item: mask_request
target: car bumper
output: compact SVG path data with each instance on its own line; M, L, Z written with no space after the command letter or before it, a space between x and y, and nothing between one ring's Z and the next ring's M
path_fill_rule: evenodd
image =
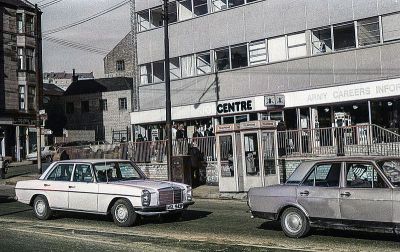
M277 214L275 213L260 212L256 211L251 211L252 215L252 217L265 219L270 220L277 220Z
M150 216L167 214L181 211L185 209L190 205L192 205L196 202L192 201L190 202L184 202L183 205L183 209L171 210L166 210L166 206L157 206L141 207L135 208L135 212L138 214L145 216Z

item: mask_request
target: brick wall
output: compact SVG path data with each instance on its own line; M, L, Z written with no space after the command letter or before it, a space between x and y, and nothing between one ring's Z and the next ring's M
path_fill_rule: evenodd
M130 33L116 45L112 51L108 53L104 60L104 70L105 76L110 77L108 78L115 77L132 77L133 66L132 59L132 54L131 37ZM125 64L125 71L116 71L116 61L123 60Z

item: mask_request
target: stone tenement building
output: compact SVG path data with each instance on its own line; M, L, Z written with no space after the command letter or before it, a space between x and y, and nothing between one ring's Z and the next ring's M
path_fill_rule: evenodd
M36 78L35 54L37 50L35 38L36 33L35 26L41 16L36 17L35 7L27 1L21 0L0 0L0 104L0 126L4 132L4 136L0 136L0 154L13 156L15 159L19 160L25 156L36 142L36 134L33 129L35 126L36 90L40 90Z
M71 84L64 94L63 100L67 121L66 130L94 130L96 135L96 140L104 140L110 143L121 140L118 133L113 137L112 131L118 131L126 133L122 136L128 141L129 135L126 129L130 127L131 97L131 92L132 78L115 77L117 78L108 78L89 80L79 80Z
M132 59L131 33L129 33L108 53L104 59L104 66L105 76L109 78L116 77L132 77L133 66Z

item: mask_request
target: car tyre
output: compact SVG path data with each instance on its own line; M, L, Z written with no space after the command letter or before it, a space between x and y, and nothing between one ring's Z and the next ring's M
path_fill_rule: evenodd
M46 197L44 196L39 195L34 199L33 206L34 213L37 218L41 220L47 220L51 218L52 214L53 214L51 209L50 208Z
M281 217L281 225L282 229L286 236L290 237L291 238L299 238L304 237L308 233L310 229L310 225L308 219L302 211L296 208L292 207L286 209L283 213Z
M120 199L116 201L111 210L112 215L114 223L119 226L122 227L128 227L133 225L137 220L138 215L135 213L134 209L129 201L125 199Z

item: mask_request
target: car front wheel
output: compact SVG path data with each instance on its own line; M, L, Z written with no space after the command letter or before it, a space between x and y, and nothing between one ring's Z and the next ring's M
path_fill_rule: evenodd
M122 227L126 227L131 226L135 223L137 219L137 215L134 210L131 204L128 200L124 199L120 199L116 201L111 210L112 212L112 216L115 224Z
M304 214L303 212L296 208L290 207L284 211L281 217L281 223L282 229L286 236L293 238L299 238L303 237L309 232L310 226L309 222L307 218Z
M47 200L46 197L39 195L41 196L37 196L34 200L33 207L35 216L39 219L42 220L46 220L50 219L52 215L52 211L50 208Z

